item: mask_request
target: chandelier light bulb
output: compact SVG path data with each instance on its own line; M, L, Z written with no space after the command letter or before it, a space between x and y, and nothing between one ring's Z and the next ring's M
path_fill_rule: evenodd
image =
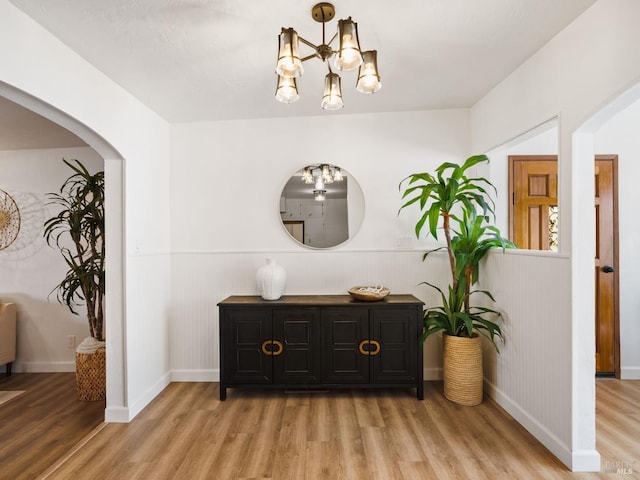
M322 99L321 106L324 110L337 110L343 108L344 105L342 100L341 87L341 80L338 74L330 73L325 76L325 83L324 94Z
M276 68L276 73L281 76L287 78L296 78L302 76L304 70L302 64L299 53L299 41L297 33L293 28L283 28L279 37L279 45L278 60Z
M288 78L278 75L278 82L275 96L277 100L283 103L292 103L296 102L299 98L297 87L296 80L295 78Z
M303 170L301 178L305 183L306 184L313 184L314 182L313 176L310 168L306 166Z
M318 190L322 190L326 187L325 186L323 179L321 175L318 175L315 179L315 189Z
M374 93L380 90L382 85L377 68L377 50L370 50L362 53L363 57L363 63L360 67L358 74L358 78L356 88L360 93Z
M332 177L330 166L326 164L322 165L322 178L325 184L328 184L333 183L333 175Z
M335 59L335 67L339 70L352 70L358 67L364 62L360 50L357 31L357 24L350 18L338 21L338 36L340 44Z
M314 190L314 199L317 201L324 201L326 197L325 194L326 194L326 190Z

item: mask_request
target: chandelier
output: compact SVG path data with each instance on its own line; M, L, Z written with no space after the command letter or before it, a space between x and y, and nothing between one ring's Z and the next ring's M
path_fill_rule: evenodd
M312 184L314 185L313 189L314 199L318 201L324 201L326 197L326 190L325 185L333 183L334 181L338 182L344 179L340 168L329 164L318 164L314 165L310 165L303 168L301 178L306 184Z
M293 103L299 99L296 79L303 74L302 62L316 57L326 63L329 70L324 82L324 92L320 106L326 110L336 110L343 107L340 76L331 69L330 60L334 57L334 67L341 72L359 68L355 89L363 93L376 93L382 86L377 68L377 50L361 51L359 45L357 25L350 17L338 21L337 33L327 43L325 35L325 23L335 18L335 8L331 3L321 2L312 7L311 13L314 20L322 23L322 43L317 46L298 35L293 28L282 28L279 38L279 48L276 70L278 80L275 98L282 103ZM299 41L313 49L313 53L301 58L299 51ZM330 46L337 37L338 41L336 51Z

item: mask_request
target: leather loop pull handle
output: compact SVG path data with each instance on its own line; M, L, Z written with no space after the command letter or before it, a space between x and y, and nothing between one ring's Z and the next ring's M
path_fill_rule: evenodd
M361 354L363 355L367 355L367 356L371 354L370 351L364 349L364 346L370 344L370 341L366 339L360 342L359 347L358 347Z
M374 356L380 353L381 349L381 346L379 342L374 340L371 340L370 343L372 345L376 348L375 349L370 351L369 354L369 355Z
M277 350L273 351L272 354L274 356L278 356L282 354L283 352L283 344L280 342L276 340L273 340L272 342L277 348L278 346Z
M264 354L270 356L274 355L273 351L267 349L267 347L273 343L274 342L270 339L265 341L264 341L261 348L262 348L263 355Z

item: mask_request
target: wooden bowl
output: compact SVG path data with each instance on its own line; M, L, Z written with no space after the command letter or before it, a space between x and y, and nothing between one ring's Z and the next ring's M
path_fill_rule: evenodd
M348 292L353 298L364 301L377 301L381 300L389 294L390 290L386 287L382 287L379 292L373 291L367 291L366 288L380 288L378 287L356 286L349 289Z

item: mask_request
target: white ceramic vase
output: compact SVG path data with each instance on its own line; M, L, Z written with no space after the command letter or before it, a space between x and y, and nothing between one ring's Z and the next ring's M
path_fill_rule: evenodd
M286 281L286 273L283 267L277 264L274 259L267 258L265 264L258 269L256 276L256 283L259 293L264 300L276 300L280 298L284 292Z

